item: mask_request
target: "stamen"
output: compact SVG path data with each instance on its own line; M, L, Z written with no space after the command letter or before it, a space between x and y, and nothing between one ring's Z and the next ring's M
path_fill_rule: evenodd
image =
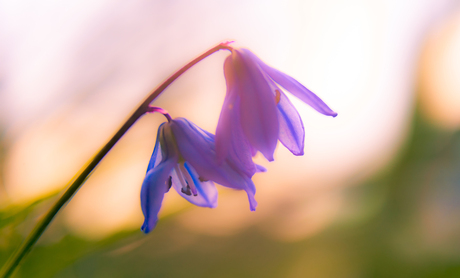
M188 196L191 196L192 194L189 186L187 183L187 187L186 189L182 188L181 187L181 192Z
M175 173L176 171L177 175L182 187L181 190L182 192L186 191L188 186L186 182L178 165L176 165L174 166L175 170ZM185 192L184 194L186 194Z
M192 178L190 174L186 168L184 167L184 163L180 163L180 169L182 170L182 174L183 174L185 178L188 183L187 183L189 186L194 196L197 196L197 190L194 183Z
M277 105L280 101L280 99L281 95L279 90L275 90L276 96L275 97L275 101Z

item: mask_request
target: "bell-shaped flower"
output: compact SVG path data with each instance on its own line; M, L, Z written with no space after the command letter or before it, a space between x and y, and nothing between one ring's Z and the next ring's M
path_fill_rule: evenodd
M164 195L172 187L184 198L197 206L213 208L217 206L217 192L214 182L233 189L245 190L248 196L251 210L255 210L257 203L254 198L255 192L255 187L250 177L243 173L238 165L239 161L227 159L218 164L216 158L214 135L209 133L183 118L171 119L167 114L168 122L161 125L158 130L156 142L154 149L141 190L141 205L145 220L141 229L146 233L150 232L156 225L158 218L158 213L161 207Z
M226 58L224 65L224 71L227 87L227 91L216 131L216 147L219 162L228 157L239 158L247 162L247 153L254 155L258 150L270 161L272 161L275 148L278 140L295 155L303 155L305 133L302 121L297 111L281 89L281 87L312 107L322 114L334 117L338 114L333 111L317 96L293 78L265 64L257 56L247 49L232 49L232 54ZM254 165L248 163L244 170L251 176L255 171Z

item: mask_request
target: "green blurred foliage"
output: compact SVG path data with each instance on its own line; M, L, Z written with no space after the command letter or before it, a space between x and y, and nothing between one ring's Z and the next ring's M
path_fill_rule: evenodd
M58 217L21 266L14 277L225 277L411 277L460 277L460 142L460 132L454 133L440 130L431 126L417 112L414 118L411 134L395 162L382 173L363 184L342 190L353 210L322 233L301 241L288 243L269 238L255 226L235 236L214 237L198 234L182 229L174 220L174 215L162 220L158 227L147 237L138 230L124 233L96 242L80 239L67 232ZM34 221L28 216L37 203L19 212L12 213L9 207L0 212L1 222L0 228L1 240L0 260L4 262L14 247L18 245L28 229L21 221Z

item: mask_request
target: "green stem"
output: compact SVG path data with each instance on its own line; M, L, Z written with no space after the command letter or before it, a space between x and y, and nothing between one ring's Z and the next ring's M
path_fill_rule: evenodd
M0 277L9 277L14 271L21 261L27 254L43 233L60 209L64 206L80 187L99 163L117 142L138 119L148 111L149 104L154 100L176 79L182 74L197 63L213 53L223 49L231 50L227 41L216 46L194 59L171 76L148 96L116 133L108 142L87 164L87 166L82 168L79 175L68 184L68 188L55 204L51 208L48 212L36 226L18 249L9 259L3 268Z

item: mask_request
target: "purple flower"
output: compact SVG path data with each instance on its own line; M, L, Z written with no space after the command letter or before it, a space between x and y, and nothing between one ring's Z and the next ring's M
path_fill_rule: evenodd
M278 140L295 155L303 155L305 133L302 121L296 109L280 88L280 86L315 109L322 114L334 117L338 115L333 111L317 96L293 78L267 65L250 51L246 49L233 49L231 55L225 59L224 70L227 86L227 91L216 132L216 147L219 162L228 157L233 158L237 157L247 162L247 153L254 155L259 150L269 161L273 161L273 155ZM254 165L248 164L243 167L248 175L255 172Z
M184 198L197 206L213 208L217 206L217 191L213 182L235 189L245 190L248 196L251 210L255 210L257 203L254 198L255 192L255 187L250 177L241 171L237 161L228 158L218 164L216 159L214 135L209 133L183 118L172 119L168 118L168 122L159 126L155 147L147 169L147 173L141 188L141 205L145 220L141 229L146 233L150 232L156 225L164 195L172 187Z

